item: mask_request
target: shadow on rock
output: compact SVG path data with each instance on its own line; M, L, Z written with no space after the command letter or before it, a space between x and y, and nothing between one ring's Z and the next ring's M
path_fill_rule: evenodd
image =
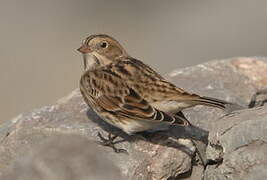
M193 156L194 152L194 149L191 149L190 146L185 145L176 140L179 139L189 139L199 141L206 145L208 144L208 131L205 130L195 126L185 127L176 126L174 125L170 126L169 130L165 131L151 132L144 132L136 133L136 135L129 135L125 133L121 130L107 123L98 116L93 110L89 109L88 108L87 115L94 123L95 123L105 131L108 133L111 133L120 137L122 139L114 142L116 144L127 141L129 142L133 142L141 140L144 140L153 144L158 144L164 146L176 148L180 150L190 156Z

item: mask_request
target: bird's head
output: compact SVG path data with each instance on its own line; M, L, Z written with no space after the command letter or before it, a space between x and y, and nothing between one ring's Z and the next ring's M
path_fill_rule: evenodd
M83 54L84 60L84 68L86 69L97 68L95 67L106 65L120 58L126 57L128 56L126 52L120 44L113 38L107 35L101 34L97 35L92 35L86 38L83 42L80 48L76 49Z

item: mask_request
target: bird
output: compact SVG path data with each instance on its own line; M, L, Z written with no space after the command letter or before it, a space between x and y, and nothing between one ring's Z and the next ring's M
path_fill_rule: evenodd
M233 104L228 102L214 98L202 96L192 93L190 93L168 81L153 69L141 61L129 55L123 47L117 40L110 36L105 34L97 34L88 36L83 42L81 46L77 50L82 53L84 64L84 72L81 77L80 82L80 90L84 100L103 120L130 135L140 132L150 132L166 130L172 125L182 126L186 127L191 125L189 121L182 115L182 110L191 107L198 105L205 105L225 110L227 106ZM99 133L98 136L107 143L111 143ZM117 136L109 136L109 140L114 140Z

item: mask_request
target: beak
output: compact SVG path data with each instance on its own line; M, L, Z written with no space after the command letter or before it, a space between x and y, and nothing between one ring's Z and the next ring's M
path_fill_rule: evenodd
M92 51L89 47L83 44L80 48L77 49L78 51L84 54L91 53Z
M84 70L88 69L87 68L87 59L88 53L91 53L92 51L87 45L83 44L82 45L82 46L76 50L82 53L83 57Z

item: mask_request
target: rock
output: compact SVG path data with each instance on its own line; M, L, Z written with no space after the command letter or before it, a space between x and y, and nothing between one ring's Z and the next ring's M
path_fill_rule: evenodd
M32 148L33 149L31 153L23 152L27 155L19 158L17 160L14 164L13 172L9 174L2 179L11 180L17 179L24 180L34 179L43 180L62 180L85 179L95 179L99 180L114 179L123 180L120 172L116 165L112 163L104 153L102 149L96 146L95 142L90 141L83 136L79 135L68 135L57 135L46 138L41 144L34 144Z
M267 169L267 106L246 110L239 111L224 117L218 120L213 124L214 128L210 131L209 140L209 145L207 149L207 155L209 159L215 162L219 160L223 160L222 164L217 167L212 166L206 170L205 175L206 180L207 179L265 179L267 172L263 168Z
M44 107L31 112L22 114L0 127L0 178L6 177L10 178L23 177L30 180L39 177L65 178L68 173L76 179L83 179L87 176L93 176L99 179L109 177L137 180L146 179L160 180L179 178L184 178L197 180L202 178L211 179L224 177L225 173L230 177L237 177L246 174L246 178L251 177L262 177L263 173L258 175L256 171L266 168L265 160L263 156L266 151L265 139L260 137L264 135L264 120L260 116L266 113L266 107L240 110L235 114L226 116L221 110L200 106L186 110L185 114L195 127L189 130L179 127L172 127L169 133L156 133L147 139L136 136L129 136L104 122L84 103L78 89L60 100L54 105ZM218 98L237 103L245 107L249 104L251 97L258 90L267 85L267 65L259 58L237 58L221 61L213 61L172 72L166 77L179 86L189 91L202 95ZM108 131L120 136L120 140L127 139L115 146L127 150L128 154L124 153L117 154L111 148L102 146L94 142L98 141L97 132L107 135ZM208 163L206 170L194 160L195 148L194 144L198 144L198 149ZM107 172L93 171L93 167L103 167L107 168ZM250 159L244 167L238 167L246 158ZM48 167L52 167L57 173L53 175ZM206 159L206 144L209 144ZM250 167L250 171L246 171L246 167ZM81 160L81 165L75 164ZM249 154L256 154L252 158ZM244 130L239 129L239 124ZM40 165L41 169L35 170ZM103 159L107 161L103 165ZM219 138L216 134L220 134Z

